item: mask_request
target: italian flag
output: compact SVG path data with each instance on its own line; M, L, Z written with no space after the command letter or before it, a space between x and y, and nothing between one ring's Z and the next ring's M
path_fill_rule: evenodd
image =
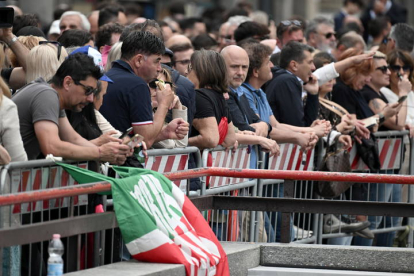
M177 186L161 174L153 171L138 168L118 167L112 167L122 178L116 179L71 165L58 163L70 173L75 180L81 184L102 181L107 181L111 182L114 207L117 219L123 238L130 253L136 260L148 262L184 264L187 275L230 275L228 265L227 257L222 247L206 221L199 211Z

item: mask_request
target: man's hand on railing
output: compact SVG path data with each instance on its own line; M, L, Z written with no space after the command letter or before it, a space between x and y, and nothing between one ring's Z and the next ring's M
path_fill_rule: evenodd
M263 151L269 153L270 157L275 156L279 156L280 154L280 150L279 146L276 141L266 138L262 137L264 138L260 140L260 143L259 143L262 148Z
M121 164L125 163L127 157L132 155L133 151L132 150L129 146L117 143L118 142L109 142L99 147L99 161L109 162L113 164L117 164L121 165Z
M329 133L331 129L331 125L329 121L325 120L316 120L312 123L311 127L314 131L317 136L319 137L323 137L329 134Z
M0 165L4 165L9 163L11 162L11 158L7 151L4 147L0 145Z

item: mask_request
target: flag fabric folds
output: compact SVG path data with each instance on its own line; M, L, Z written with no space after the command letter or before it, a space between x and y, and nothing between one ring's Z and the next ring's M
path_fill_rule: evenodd
M118 167L112 167L121 178L115 179L101 174L63 163L57 163L70 173L75 180L81 184L103 181L107 181L111 183L114 207L118 223L125 243L131 255L137 260L146 262L184 264L187 275L229 275L227 256L219 242L206 221L199 211L178 187L168 179L158 172L138 168Z

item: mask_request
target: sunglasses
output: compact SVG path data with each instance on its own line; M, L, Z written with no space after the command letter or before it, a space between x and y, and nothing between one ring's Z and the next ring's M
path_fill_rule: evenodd
M281 25L282 23L284 26L288 26L292 25L301 26L301 22L297 20L285 20L281 21Z
M149 87L154 89L158 88L157 87L156 81L157 82L161 80L156 79L152 80L152 81L148 83ZM166 83L164 84L169 84L172 88L173 84L173 83L168 81L160 81L162 82Z
M376 70L378 70L382 71L383 74L386 74L389 68L390 67L383 65L385 66L377 67Z
M60 59L62 45L57 41L41 41L40 40L39 45L45 44L49 44L48 43L55 45L58 49L57 56L58 62Z
M404 72L407 72L412 70L412 68L411 67L407 65L403 66L395 65L391 65L390 68L393 71L397 71L397 72L401 71L402 68Z
M73 80L76 85L82 86L85 90L85 95L88 96L92 94L97 94L99 90L99 87L98 84L96 88L90 87L92 86L87 86L81 83L77 80Z
M331 37L336 35L336 33L334 32L330 32L325 34L320 34L323 35L326 39L330 39Z

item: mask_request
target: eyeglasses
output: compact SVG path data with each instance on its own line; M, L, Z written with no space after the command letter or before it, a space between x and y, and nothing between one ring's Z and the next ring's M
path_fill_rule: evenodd
M175 63L179 63L183 65L187 65L190 64L191 60L190 62L190 59L186 59L184 60L178 60L173 62Z
M382 71L383 74L386 74L389 68L388 66L384 65L385 66L377 67L376 70L378 70Z
M49 44L47 43L54 44L58 49L57 56L58 62L60 59L62 45L57 41L41 41L40 40L39 45L45 44Z
M301 26L301 22L297 20L283 20L285 21L281 21L281 24L285 25L283 26L288 26L292 25Z
M334 32L329 32L325 34L320 34L323 36L327 39L330 39L331 37L336 35L336 33Z
M76 80L73 80L76 85L78 85L82 86L85 90L85 95L88 96L92 94L97 94L99 90L98 84L96 88L90 87L92 86L87 86L83 84Z
M156 83L160 81L161 82L165 83L166 84L170 84L168 85L173 86L173 83L168 81L163 81L156 79L153 80L148 83L149 87L155 89L157 88L157 84Z
M404 72L407 72L412 70L413 69L409 66L408 65L404 66L395 65L391 65L390 68L393 71L397 72L401 71L402 68Z

